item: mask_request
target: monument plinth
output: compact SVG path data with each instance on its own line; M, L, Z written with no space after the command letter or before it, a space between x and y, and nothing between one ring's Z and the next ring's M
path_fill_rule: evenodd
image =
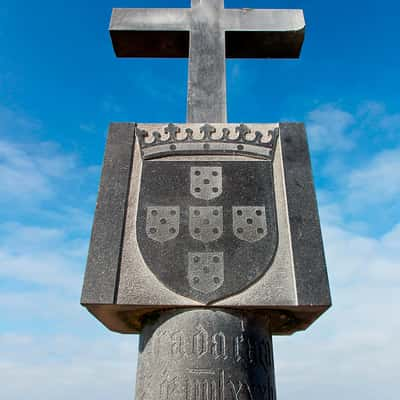
M223 8L223 0L192 0L192 9L114 9L110 29L116 55L126 57L189 57L188 123L111 123L107 144L81 303L109 329L123 333L141 333L137 391L137 399L275 399L275 390L271 334L288 334L305 329L330 306L330 295L308 148L304 126L297 123L226 123L225 57L295 57L299 55L304 35L304 17L300 10L231 10Z

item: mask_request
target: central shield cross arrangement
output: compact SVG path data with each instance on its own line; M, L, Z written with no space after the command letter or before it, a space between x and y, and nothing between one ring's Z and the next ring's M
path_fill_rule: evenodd
M210 125L202 125L195 131L191 128L181 129L171 123L163 132L138 130L138 134L143 162L136 226L139 247L147 266L165 285L179 294L206 303L231 295L244 289L266 272L273 258L277 244L276 214L272 164L277 137L278 128L265 131L253 131L246 125L214 127ZM174 161L165 156L175 156ZM203 156L212 157L205 160Z

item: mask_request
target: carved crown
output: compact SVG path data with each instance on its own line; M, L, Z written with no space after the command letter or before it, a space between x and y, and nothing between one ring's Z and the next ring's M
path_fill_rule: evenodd
M149 125L142 128L136 126L136 134L138 138L143 158L148 159L156 158L174 155L242 155L269 160L273 159L277 140L279 133L279 124L257 124L251 125L217 124L213 125L207 124L183 124L179 126L171 123L167 125Z

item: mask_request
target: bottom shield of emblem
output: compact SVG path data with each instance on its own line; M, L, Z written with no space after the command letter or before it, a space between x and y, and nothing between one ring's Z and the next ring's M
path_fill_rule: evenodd
M197 253L189 253L188 258L189 258L188 267L188 279L190 287L199 292L206 294L212 293L222 286L224 281L224 256L223 252L201 252Z

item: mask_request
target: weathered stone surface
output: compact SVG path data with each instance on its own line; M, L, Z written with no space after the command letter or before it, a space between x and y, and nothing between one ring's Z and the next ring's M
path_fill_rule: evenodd
M107 154L119 167L113 170L107 162L104 167L103 180L122 171L131 171L131 177L125 176L120 195L107 197L109 202L99 201L92 241L96 244L98 232L119 229L117 237L101 246L92 245L82 299L82 303L111 329L123 332L137 332L142 327L141 316L150 310L204 305L237 309L248 307L259 309L270 315L272 333L287 334L305 328L330 305L329 289L305 130L303 124L163 124L151 125L141 124L134 128L137 140L121 135L118 146L108 145ZM109 248L119 255L117 266L111 262L109 270L104 262L97 264L90 260L108 260ZM111 127L110 136L116 137L116 130L132 129L132 125L116 124ZM108 283L111 295L103 302L104 281ZM113 157L113 152L125 147L126 157ZM104 219L112 210L112 218ZM104 180L100 188L108 187Z
M150 314L146 320L144 329L140 339L138 372L136 387L136 398L150 400L238 400L242 399L263 400L275 400L274 364L271 334L267 316L255 313L197 309L198 310L175 311Z

